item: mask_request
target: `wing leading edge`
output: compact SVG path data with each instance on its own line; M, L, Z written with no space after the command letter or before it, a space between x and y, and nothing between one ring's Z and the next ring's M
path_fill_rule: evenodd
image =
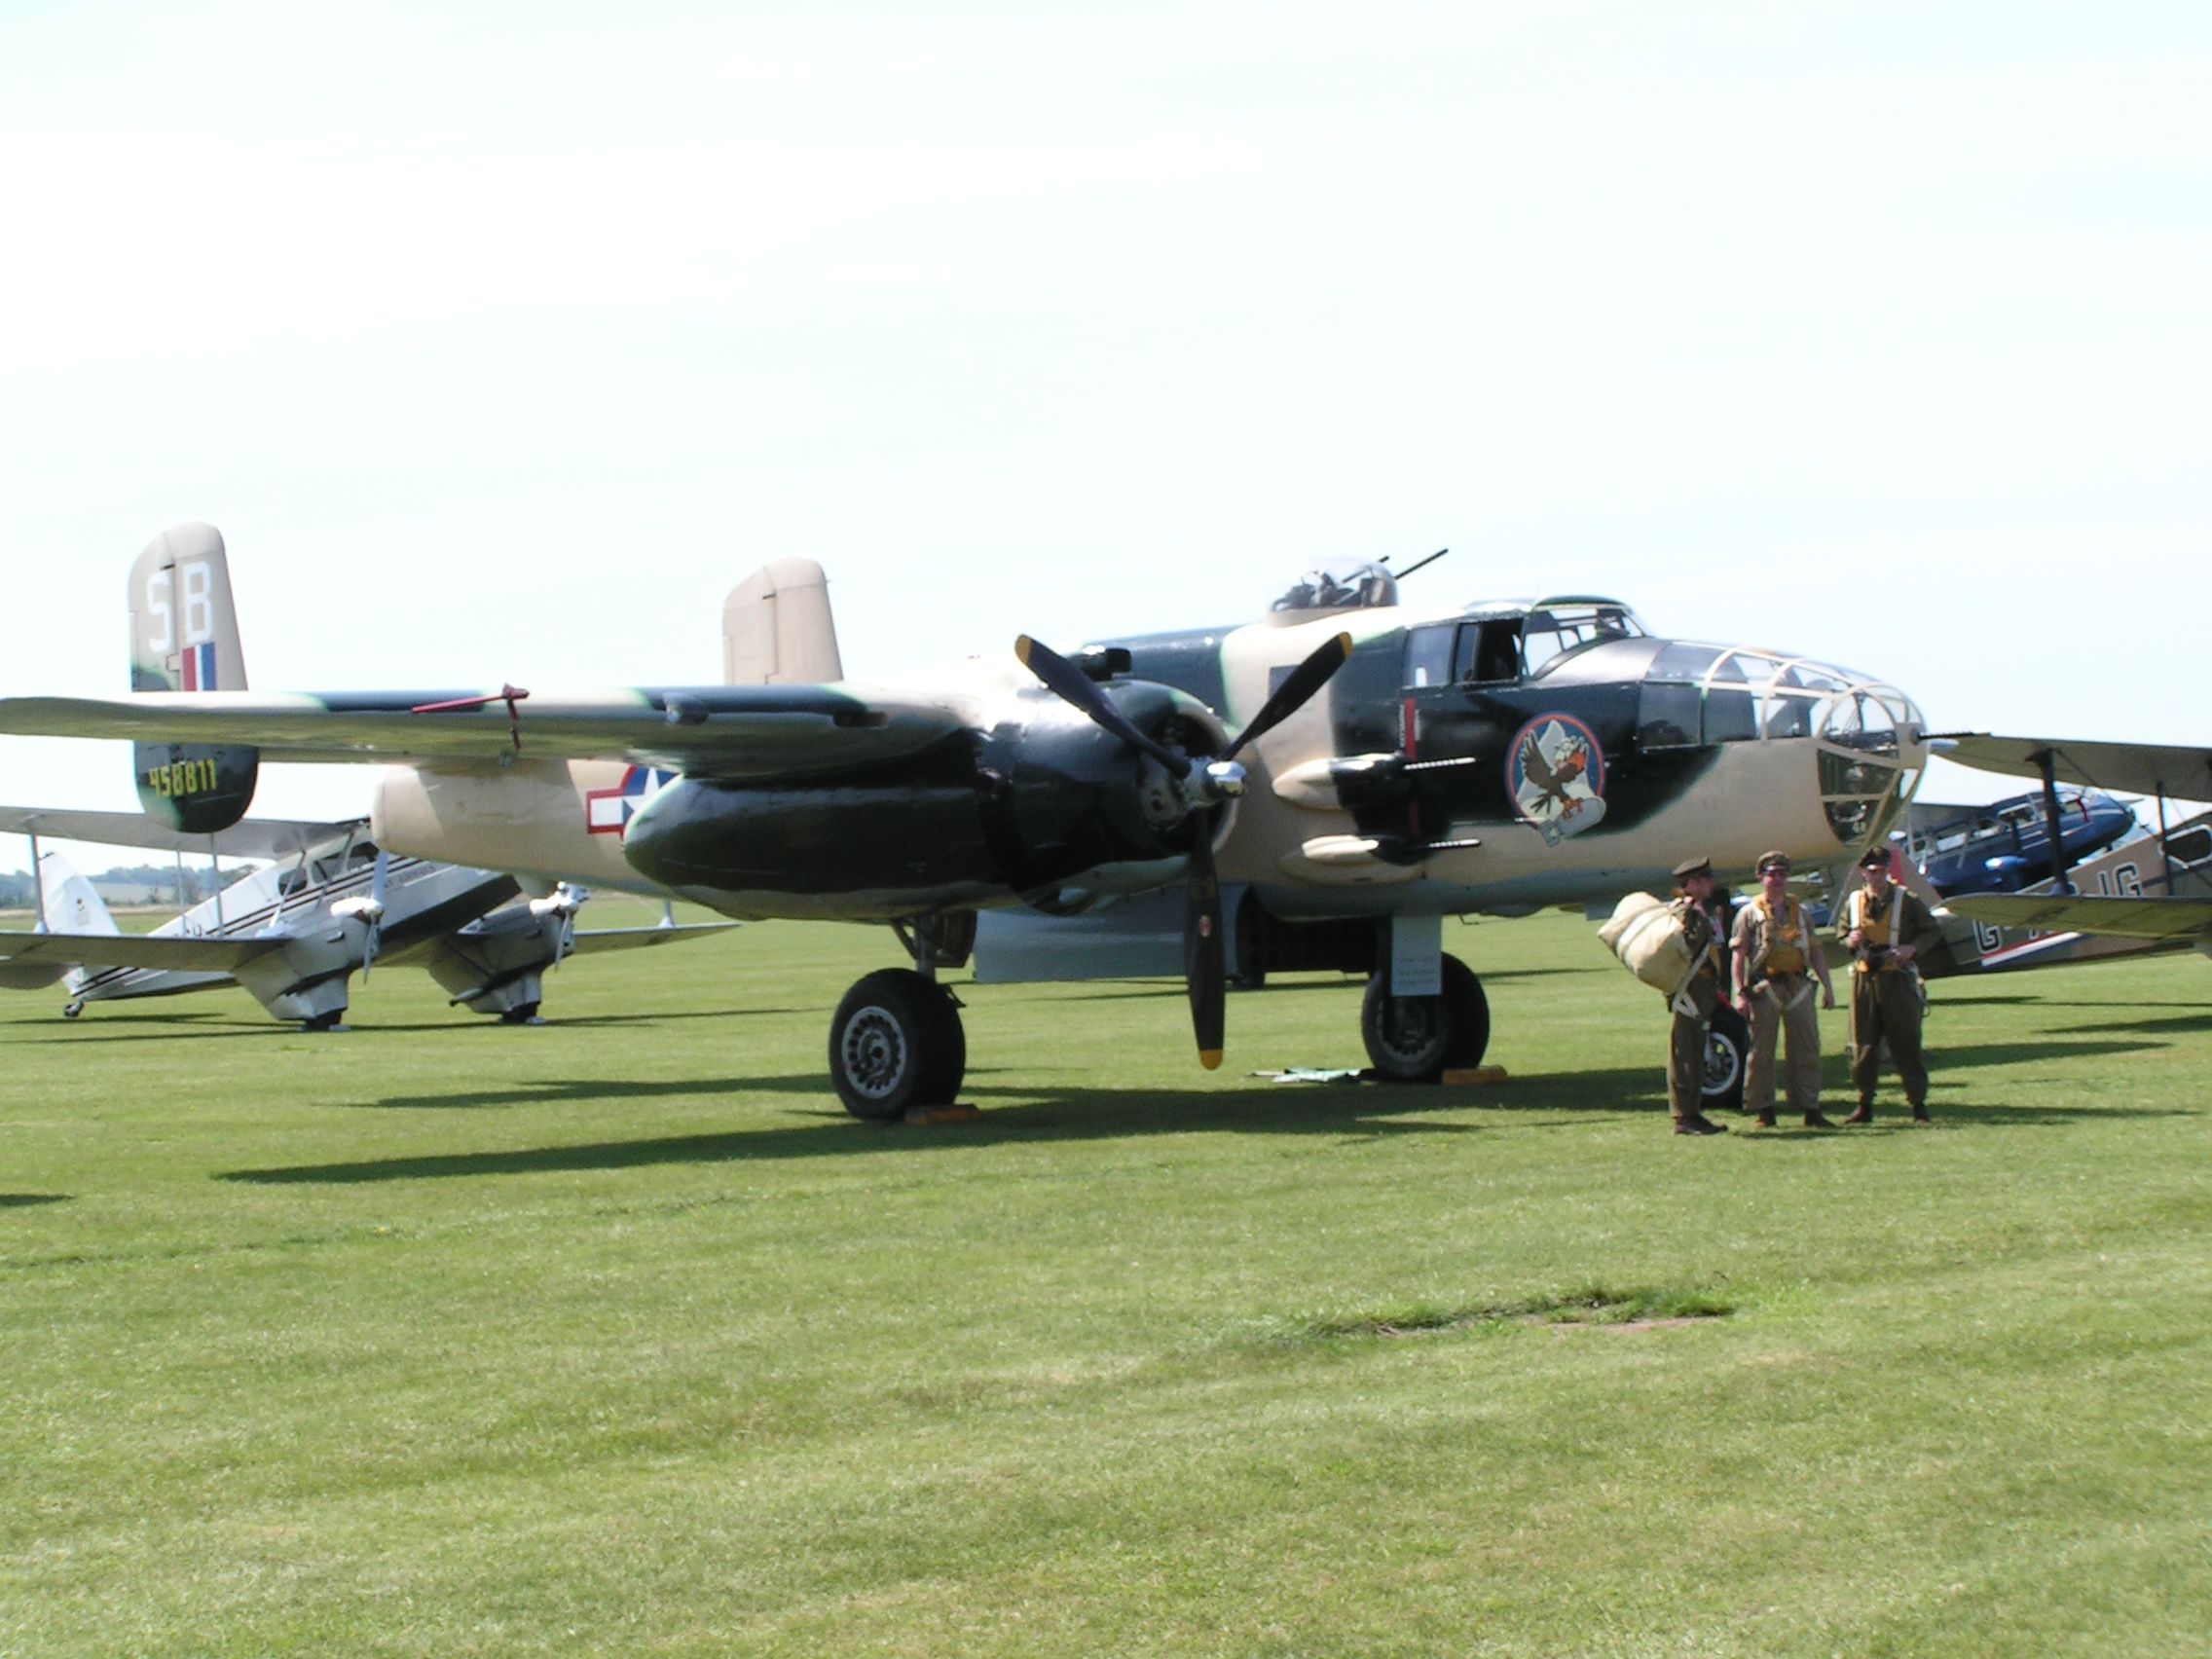
M1945 734L1934 743L1936 753L1953 761L1983 771L2041 779L2044 756L2050 756L2056 780L2083 786L2189 800L2212 799L2212 749L2011 736L1983 733Z
M121 697L26 697L0 699L0 731L24 735L204 742L251 747L277 760L498 763L509 756L623 760L715 778L769 777L830 770L910 755L961 728L961 716L941 703L905 694L873 694L842 686L769 685L657 689L624 688L534 694L510 690L296 693L143 693Z
M286 945L294 936L259 936L247 939L133 935L103 935L0 932L0 959L61 963L74 966L141 968L173 971L229 973Z

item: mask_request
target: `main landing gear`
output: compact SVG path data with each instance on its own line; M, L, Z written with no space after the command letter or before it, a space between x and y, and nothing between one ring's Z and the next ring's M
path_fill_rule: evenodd
M1361 1005L1361 1031L1373 1068L1388 1082L1433 1082L1446 1070L1478 1066L1488 1047L1491 1023L1487 997L1476 975L1455 956L1442 957L1442 991L1439 995L1400 997L1389 994L1387 967L1371 976Z
M932 914L893 926L917 966L912 969L888 969L869 974L849 989L833 1015L829 1044L830 1074L842 1103L855 1118L879 1121L900 1118L909 1108L953 1104L966 1070L965 1035L956 997L935 979L938 969L963 966L973 949L977 922L972 910Z
M867 975L847 992L833 1017L830 1039L830 1065L834 1086L848 1112L866 1121L899 1118L910 1107L949 1104L955 1099L965 1071L965 1037L957 1004L948 990L913 969L889 969Z

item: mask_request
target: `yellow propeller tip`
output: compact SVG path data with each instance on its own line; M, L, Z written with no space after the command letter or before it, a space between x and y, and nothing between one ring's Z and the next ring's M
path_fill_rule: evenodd
M1014 645L1015 654L1024 666L1028 666L1033 641L1028 635L1017 636Z
M1222 1063L1223 1053L1221 1050L1200 1050L1198 1056L1201 1066L1208 1070L1218 1069Z

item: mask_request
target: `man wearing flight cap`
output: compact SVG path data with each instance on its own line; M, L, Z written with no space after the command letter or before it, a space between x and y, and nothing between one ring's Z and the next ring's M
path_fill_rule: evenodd
M1928 1078L1921 1051L1923 1007L1916 959L1941 941L1940 931L1920 900L1891 881L1891 853L1875 846L1858 860L1864 885L1846 900L1838 930L1854 957L1851 997L1851 1074L1858 1097L1857 1110L1843 1121L1848 1124L1870 1124L1882 1044L1886 1041L1915 1122L1926 1124Z
M1833 1127L1820 1112L1821 1051L1819 1021L1812 1001L1814 977L1819 979L1824 1010L1836 1006L1828 967L1801 902L1788 892L1789 859L1779 849L1762 854L1757 864L1761 894L1738 912L1732 940L1734 1003L1749 1024L1750 1042L1743 1105L1758 1127L1775 1125L1775 1064L1778 1040L1782 1046L1789 1108L1810 1127Z
M1698 857L1686 860L1672 871L1677 892L1669 908L1680 926L1692 960L1690 976L1670 1003L1673 1013L1668 1079L1670 1107L1676 1134L1703 1135L1724 1132L1701 1113L1709 1025L1722 989L1721 961L1725 946L1707 907L1714 890L1714 879L1709 859Z

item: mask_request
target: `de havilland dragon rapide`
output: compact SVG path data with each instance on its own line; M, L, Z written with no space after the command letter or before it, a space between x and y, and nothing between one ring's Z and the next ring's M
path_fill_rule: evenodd
M1481 1060L1491 1021L1477 970L1443 952L1443 918L1607 905L1629 891L1660 888L1684 853L1706 853L1725 876L1779 847L1801 866L1839 866L1884 834L1910 796L1928 753L1919 710L1884 680L1784 651L1657 638L1623 602L1588 595L1432 606L1408 604L1383 564L1303 574L1250 623L1091 641L1063 653L1025 637L1002 653L876 683L842 677L819 566L787 559L754 578L751 629L768 643L758 682L563 691L522 687L300 692L153 690L126 696L0 698L0 731L135 741L142 796L181 827L204 830L245 811L257 759L378 763L371 832L391 853L694 901L732 918L821 918L892 924L908 963L866 975L833 1014L828 1054L837 1094L861 1118L954 1099L967 1062L957 1003L936 976L973 961L978 981L1182 971L1202 1063L1221 1061L1226 980L1312 968L1368 975L1360 1020L1370 1060L1387 1078L1415 1080ZM164 604L133 593L134 650L172 671L196 648L191 562L221 539L206 526L182 526L150 548Z

